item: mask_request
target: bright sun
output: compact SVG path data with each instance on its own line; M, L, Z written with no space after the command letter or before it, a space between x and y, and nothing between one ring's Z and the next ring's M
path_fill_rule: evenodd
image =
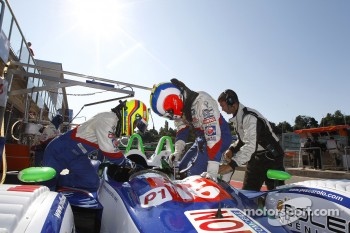
M75 0L70 2L70 7L69 14L72 20L72 24L80 31L92 32L96 33L100 36L112 36L119 30L120 30L122 18L122 11L123 5L121 5L119 1L113 0L101 0L97 1L93 0Z

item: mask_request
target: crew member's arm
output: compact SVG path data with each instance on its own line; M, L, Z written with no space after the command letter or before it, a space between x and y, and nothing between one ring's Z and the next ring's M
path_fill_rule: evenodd
M117 124L118 120L115 118L101 118L98 122L95 129L96 136L98 143L99 149L102 151L103 155L107 157L110 162L120 165L123 165L125 162L125 158L122 152L118 147L118 141L116 137L115 136L115 127Z

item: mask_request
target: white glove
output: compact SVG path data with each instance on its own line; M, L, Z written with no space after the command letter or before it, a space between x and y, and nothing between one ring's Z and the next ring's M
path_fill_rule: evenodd
M219 167L220 163L216 161L208 161L207 172L203 172L201 175L202 177L210 179L216 182L217 180Z
M169 155L168 162L170 167L173 167L175 161L179 161L185 149L186 144L183 140L179 140L175 142L175 149L173 154Z

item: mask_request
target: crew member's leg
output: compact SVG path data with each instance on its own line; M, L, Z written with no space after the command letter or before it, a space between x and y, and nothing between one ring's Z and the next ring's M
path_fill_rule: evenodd
M98 175L89 158L85 155L76 155L78 156L73 156L68 160L65 161L69 170L69 174L65 175L60 175L58 182L59 186L65 186L85 189L91 191L97 191L99 184L99 179Z
M266 171L266 175L265 173L266 178L265 183L267 187L268 190L272 190L274 189L278 186L284 185L286 183L282 180L273 180L268 178L267 175L267 170L271 169L276 170L285 171L284 164L284 156L282 156L272 159L274 160L270 160L267 158L269 158L273 155L269 156L268 156L265 161Z
M248 163L246 168L246 172L244 178L243 185L242 189L247 190L260 191L261 188L266 176L266 168L262 167L261 160L260 156L257 156L253 154L252 157Z

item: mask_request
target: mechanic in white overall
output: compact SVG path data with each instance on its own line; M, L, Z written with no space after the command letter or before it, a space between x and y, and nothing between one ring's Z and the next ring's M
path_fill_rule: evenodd
M123 166L128 162L118 147L119 145L118 139L122 136L131 136L136 126L141 133L146 132L148 121L148 111L146 105L142 102L138 100L130 100L128 101L120 101L120 104L109 112L103 112L96 115L89 120L51 141L47 147L44 154L43 165L54 168L57 173L55 179L45 183L52 191L58 186L65 186L69 187L80 188L91 191L96 191L99 186L99 178L96 170L93 166L90 160L92 158L100 160L106 159L110 162L117 165ZM63 169L68 169L69 173L65 175L60 173Z
M239 102L237 95L233 90L227 89L226 91L222 92L218 98L219 105L221 106L222 110L228 114L232 114L232 117L229 121L234 127L238 137L238 140L233 143L224 155L228 164L220 166L220 174L227 174L234 173L236 167L246 164L246 171L242 188L248 190L260 191L261 188L264 182L269 190L274 189L276 185L281 185L285 183L282 181L275 181L267 178L267 171L270 169L280 170L284 171L285 170L283 162L284 152L279 143L277 137L273 131L268 120L263 117L258 111L244 106L243 104Z

